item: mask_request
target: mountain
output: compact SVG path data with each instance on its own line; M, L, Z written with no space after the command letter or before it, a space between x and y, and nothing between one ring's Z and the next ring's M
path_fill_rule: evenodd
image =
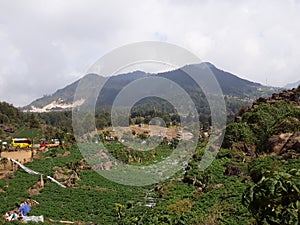
M27 106L24 107L23 110L28 110L34 112L44 112L63 109L69 109L73 107L73 100L76 89L78 84L80 80L78 80L73 83L61 89L57 90L54 94L50 95L45 95L42 97L34 101Z
M229 102L236 102L236 100L244 104L250 104L255 99L259 97L272 95L271 94L278 91L276 88L263 86L261 84L242 79L237 76L225 71L219 69L212 64L206 62L206 63L187 65L178 69L166 72L155 74L151 74L140 71L117 75L109 78L102 89L97 102L97 106L111 106L115 98L123 87L135 80L146 77L153 76L169 79L176 83L186 91L190 95L199 111L202 109L207 112L206 106L208 106L205 96L201 89L197 84L186 72L190 71L194 73L195 71L203 80L209 74L213 73L221 88L228 104L233 105ZM22 109L33 112L44 112L70 109L74 106L83 104L86 99L81 99L76 102L73 102L74 95L78 84L81 80L78 80L73 83L55 92L54 94L45 96L34 101ZM86 91L89 91L96 81L96 77L101 77L94 74L89 74L84 77L84 79L92 79L86 86ZM152 98L152 105L158 108L162 101L157 99ZM143 109L147 101L144 99L137 104ZM239 108L240 105L228 110L236 112Z
M290 83L284 86L285 89L289 89L296 88L300 85L300 79L299 81L292 83Z

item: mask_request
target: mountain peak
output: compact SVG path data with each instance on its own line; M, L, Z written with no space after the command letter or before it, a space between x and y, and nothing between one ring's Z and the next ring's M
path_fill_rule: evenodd
M205 65L210 68L216 68L216 66L209 62L202 62L201 64Z
M216 66L209 62L202 62L198 64L188 64L182 67L183 69L185 68L196 67L200 69L218 69ZM179 69L181 69L180 67Z
M97 104L109 106L120 91L124 87L131 82L137 79L149 76L157 76L169 79L181 86L190 93L192 97L197 95L201 99L200 89L190 77L185 74L184 69L196 71L202 78L207 70L211 70L216 79L219 83L224 95L234 97L241 99L245 99L249 101L262 96L268 96L277 90L270 87L265 87L260 84L256 83L240 78L235 75L217 68L216 66L209 62L203 62L198 64L187 65L181 68L175 70L153 74L146 73L142 71L136 71L120 74L110 77L103 77L93 73L85 75L82 79L90 80L87 84L86 90L88 90L101 79L107 79L105 85L101 91L100 95L101 97ZM47 110L50 111L57 108L61 109L69 109L73 103L74 97L79 80L59 90L50 96L43 97L33 102L25 108L23 109L32 110L44 109L46 105ZM199 102L199 98L194 100ZM82 103L80 102L76 104Z

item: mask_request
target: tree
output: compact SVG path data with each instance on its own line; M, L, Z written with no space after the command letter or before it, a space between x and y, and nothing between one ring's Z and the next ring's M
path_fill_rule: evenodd
M65 139L65 135L66 135L62 130L58 129L57 130L55 135L56 137L59 141L59 144L62 148L62 143L63 143Z
M299 224L300 220L300 174L300 170L292 169L289 173L283 172L269 172L271 171L266 172L260 181L256 184L246 189L243 195L243 203L248 209L252 214L255 219L257 224L263 224L266 222L271 225L292 224Z
M10 121L7 115L0 113L0 123L3 124L9 124Z
M5 170L6 168L6 166L8 162L8 159L6 158L2 158L0 161L4 168Z
M170 147L171 149L175 149L177 146L179 142L179 139L177 138L173 138L171 141Z
M243 142L247 144L252 144L254 141L254 135L250 128L247 124L243 123L231 123L227 126L226 131L226 132L223 143L223 147L228 148L232 147L232 146L234 143Z

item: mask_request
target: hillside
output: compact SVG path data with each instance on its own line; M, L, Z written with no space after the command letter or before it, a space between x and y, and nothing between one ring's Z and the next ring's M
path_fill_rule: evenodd
M28 138L33 139L33 144L39 144L42 139L45 139L49 141L54 138L69 141L73 139L71 123L71 112L52 112L45 114L28 113L23 112L19 109L8 103L4 102L0 102L0 149L2 146L4 151L8 148L12 138ZM3 147L2 143L7 143Z
M110 77L101 92L96 106L111 106L116 96L124 86L137 79L148 76L156 76L166 78L179 84L191 96L197 107L200 113L209 113L207 102L202 91L196 84L182 69L189 70L196 70L200 77L204 75L209 70L213 72L222 89L226 99L229 113L236 113L240 106L245 104L249 104L256 98L263 96L268 96L272 93L277 91L277 89L270 87L266 87L259 84L242 79L230 73L221 70L209 63L204 63L197 65L189 65L182 68L167 72L156 74L149 74L139 71ZM69 109L73 106L82 104L85 101L73 103L73 99L79 80L59 90L54 93L54 94L37 99L23 109L35 112L44 112L56 110ZM142 109L147 108L147 99L138 103L139 107L137 106L138 109ZM155 100L150 104L154 104L157 109L164 102L161 100ZM170 104L167 108L172 111ZM91 89L87 86L87 90Z
M223 145L226 147L237 148L241 149L245 152L258 153L265 152L281 154L287 153L291 150L296 151L293 153L300 153L300 147L299 143L300 137L300 87L290 90L286 90L278 94L273 94L272 97L266 98L258 98L253 104L251 108L242 110L239 116L236 117L236 123L232 123L228 125L225 138Z
M17 134L20 129L34 129L39 128L39 122L37 118L31 113L24 113L19 110L12 105L5 102L0 102L0 139L6 139Z
M73 106L73 102L74 94L76 90L79 80L71 84L66 86L67 87L57 90L54 94L50 95L46 95L38 99L37 99L27 106L23 108L26 109L24 110L30 109L34 112L42 112L50 110L51 111L52 110L56 111L57 110L61 110L65 108L70 108Z
M44 188L39 186L39 176L30 175L21 170L15 172L7 178L0 180L0 206L1 212L14 209L15 205L27 199L37 201L40 205L33 205L30 215L44 215L46 224L58 224L58 220L66 220L82 224L170 224L215 225L228 224L232 225L249 224L299 224L300 212L299 208L300 194L300 172L299 168L300 158L300 129L299 123L300 117L300 88L285 91L268 98L258 98L251 107L242 109L234 122L228 124L223 147L212 164L204 171L199 171L199 163L206 148L207 140L203 137L187 167L183 169L168 179L157 184L143 187L127 186L116 184L100 176L86 163L76 146L66 150L54 149L37 155L35 161L25 165L32 169L53 176L69 188L64 189L46 180ZM122 161L130 164L142 166L162 160L171 153L176 143L175 139L169 144L164 141L153 150L144 152L132 150L117 141L107 141L100 135L110 153ZM102 169L109 170L110 163L104 165Z

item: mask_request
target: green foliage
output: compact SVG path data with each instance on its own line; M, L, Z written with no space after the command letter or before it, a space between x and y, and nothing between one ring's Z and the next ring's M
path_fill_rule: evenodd
M0 113L0 123L3 124L9 124L10 120L7 115Z
M0 179L0 190L3 189L1 190L5 190L7 184L6 180L2 179Z
M231 123L227 126L226 130L226 134L223 143L223 145L226 149L227 148L233 145L234 143L243 142L247 144L253 144L254 142L254 136L252 131L249 126L245 123Z
M111 126L111 123L110 114L106 112L97 112L96 115L96 125L97 129L104 129L106 127Z
M206 187L203 192L198 192L198 187L187 183L170 180L161 183L162 188L154 191L152 186L148 187L137 187L125 186L114 183L102 177L92 170L77 170L80 179L73 188L64 189L53 183L46 182L45 187L39 195L29 196L27 190L38 181L39 177L27 174L22 171L15 172L16 178L7 181L7 193L0 193L0 208L4 211L11 209L18 203L29 197L37 200L41 204L32 208L31 215L44 215L47 222L49 218L55 220L88 221L103 224L204 224L212 221L216 224L244 224L251 216L242 205L240 199L246 185L241 182L242 178L237 176L226 177L222 176L228 163L237 164L242 167L241 160L235 152L228 153L228 150L222 150L220 155L206 171L200 172L197 166L203 150L197 149L198 156L191 161L192 168L185 174L178 172L174 177L191 176L196 175ZM68 149L72 155L60 158L47 158L54 153L64 153L61 149L52 150L44 153L42 159L26 164L29 168L52 176L54 166L75 168L77 162L83 158L76 146ZM162 145L156 155L164 154L164 151L171 150L168 145ZM145 206L149 201L158 204L153 208ZM117 147L117 142L109 142L113 150ZM218 189L214 186L222 184Z
M59 112L54 112L38 113L37 116L38 118L42 119L45 123L46 124L52 127L61 128L65 129L68 133L69 132L72 130L72 112L70 111L57 111Z
M15 206L19 204L27 198L28 196L27 190L35 183L38 181L38 176L34 176L24 173L26 172L21 171L17 171L14 178L6 181L8 187L5 190L5 192L0 192L0 213L3 214L7 211L14 208Z
M182 199L184 200L180 200L175 203L168 205L167 210L172 214L183 214L190 213L194 204L194 201L190 199Z
M123 162L131 164L139 164L146 165L150 164L154 162L159 162L172 153L172 145L168 146L163 144L159 145L155 148L148 151L143 151L143 149L136 150L127 147L121 143L117 141L110 141L112 142L107 142L105 145L106 147L113 156L117 159L122 161Z
M281 118L272 128L271 135L277 135L283 133L293 133L299 131L300 131L300 122L298 118L292 117L288 116L290 117Z
M0 130L0 136L4 137L9 136L18 137L35 138L40 139L41 137L41 126L42 122L41 120L37 118L36 114L32 113L25 113L16 108L12 105L9 104L5 102L0 102L0 123L3 127L4 128ZM12 131L7 131L7 133L4 133L5 128Z
M258 152L269 152L268 145L268 140L272 135L277 134L284 133L295 132L300 130L300 124L299 120L300 110L288 103L283 101L280 101L273 104L259 103L257 107L247 112L243 113L241 122L230 123L227 127L225 136L223 146L227 148L232 147L236 142L241 142L255 146Z
M13 209L18 204L28 198L33 198L41 204L33 207L29 215L44 215L47 222L49 219L58 220L83 221L87 222L90 221L105 224L115 224L118 220L114 208L115 203L119 203L123 205L130 201L136 202L145 196L144 188L125 186L116 184L102 177L94 171L90 170L79 171L80 180L74 188L62 188L55 183L47 182L39 195L29 195L27 190L31 187L39 180L39 176L31 175L26 173L22 170L18 170L15 174L15 178L8 180L0 180L0 188L8 186L5 190L7 192L0 192L0 213L4 214L4 212ZM75 146L67 150L71 152L71 155L60 158L46 158L25 164L28 167L44 174L52 176L52 168L56 166L65 168L74 166L82 157L79 151ZM60 149L57 149L56 152L64 152Z
M8 163L8 159L6 158L1 158L0 162L3 166L5 169Z
M263 224L265 221L269 224L279 224L277 225L286 224L299 224L299 220L300 216L299 212L300 206L300 180L300 170L293 169L287 173L283 172L273 171L269 171L265 172L261 180L256 184L250 187L244 192L243 199L243 203L249 210L253 216L256 220L257 224Z
M43 137L41 129L37 128L31 128L24 126L23 126L18 129L17 129L13 135L15 137L26 137L32 139L32 138L37 140L38 141Z
M48 175L53 175L53 167L69 168L77 173L80 179L73 188L64 189L53 183L47 182L39 195L28 195L28 189L38 182L39 177L26 174L21 170L14 173L15 178L0 182L0 188L6 191L0 193L0 208L3 212L13 208L18 203L29 197L39 201L40 205L33 207L31 215L44 215L46 219L80 221L87 223L89 221L99 224L222 224L250 224L254 216L256 223L285 224L298 224L299 184L299 171L283 172L299 166L300 159L282 160L277 156L262 157L254 159L231 147L239 143L258 146L259 151L266 151L265 142L271 135L282 132L297 131L300 117L299 110L284 102L280 102L273 105L260 103L257 108L242 113L242 122L228 124L224 145L229 149L221 149L212 164L204 171L198 170L207 142L199 143L192 158L186 167L179 171L175 175L153 187L135 187L116 184L102 177L93 170L82 170L78 167L83 157L75 146L67 150L72 153L65 157L56 158L57 155L63 153L64 149L54 149L42 154L40 159L26 165L30 168ZM169 156L178 143L178 139L172 140L170 146L166 139L156 148L149 151L133 150L116 141L106 142L104 136L110 136L108 131L103 133L101 137L108 151L116 158L126 163L142 166L159 162ZM64 118L69 119L69 115L59 114L56 121L55 113L45 119L47 125L56 124L49 134L57 136L67 133L59 121ZM147 111L132 111L131 122L135 122L137 118L144 122L158 115L163 116L162 112L153 110ZM96 112L96 126L103 127L107 126L110 115L103 112ZM224 174L228 166L239 168L243 173L236 175L225 176ZM166 120L179 122L178 114L174 114ZM95 150L88 152L92 158L100 147L95 143ZM155 207L149 207L149 203L154 203ZM138 139L139 145L142 140Z
M264 173L269 170L274 171L278 170L280 169L282 164L281 161L278 160L278 157L274 156L270 156L268 157L264 157L255 159L250 163L248 167L249 171L249 174L253 181L256 183L260 181Z
M0 102L0 123L7 124L17 123L24 122L25 118L25 114L21 112L16 108L12 105L5 102Z
M177 138L172 138L170 145L171 150L172 149L175 149L177 146L179 142L179 139Z

